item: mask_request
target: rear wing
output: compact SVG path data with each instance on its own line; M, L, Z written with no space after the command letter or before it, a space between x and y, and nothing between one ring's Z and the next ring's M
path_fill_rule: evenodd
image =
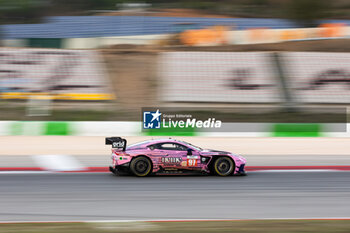
M127 140L120 137L108 137L106 138L105 139L105 144L108 145L112 145L112 148L116 148L121 149L124 151L125 151L127 143Z

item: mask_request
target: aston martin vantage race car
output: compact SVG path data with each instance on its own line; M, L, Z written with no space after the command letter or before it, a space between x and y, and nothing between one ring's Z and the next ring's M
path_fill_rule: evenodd
M112 164L109 168L111 172L118 175L131 174L138 176L146 176L152 174L179 174L198 173L211 174L220 176L239 175L246 175L244 168L247 160L238 155L233 154L229 152L203 149L186 142L173 139L162 139L150 140L141 142L127 146L127 140L119 137L108 137L106 140L106 145L112 145Z

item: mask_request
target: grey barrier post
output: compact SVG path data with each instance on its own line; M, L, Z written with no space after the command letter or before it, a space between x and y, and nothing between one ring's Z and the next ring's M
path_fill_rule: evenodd
M295 101L291 90L288 85L288 78L286 75L282 60L284 59L281 56L278 52L273 52L272 54L272 58L274 65L275 63L276 71L276 78L280 83L281 89L281 93L284 99L284 102L282 103L283 107L284 110L290 112L295 112L299 109L297 109L297 105Z

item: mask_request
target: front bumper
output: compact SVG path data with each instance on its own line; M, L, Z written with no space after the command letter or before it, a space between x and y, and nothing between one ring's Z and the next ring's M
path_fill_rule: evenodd
M238 169L238 172L237 170L235 175L245 176L246 175L245 168L245 164L241 164Z

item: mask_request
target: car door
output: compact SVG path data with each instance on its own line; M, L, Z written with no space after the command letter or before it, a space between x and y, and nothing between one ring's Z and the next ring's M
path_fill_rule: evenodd
M201 163L199 152L193 149L189 148L186 150L186 154L184 155L182 160L184 161L182 165L187 169L191 169L190 170L199 168L201 167L200 163ZM191 150L188 150L189 149Z
M187 152L187 148L184 146L180 144L172 142L163 142L165 143L160 143L154 146L154 150L157 154L159 157L159 165L165 168L173 168L178 169L182 167L183 167L183 163L186 158Z

